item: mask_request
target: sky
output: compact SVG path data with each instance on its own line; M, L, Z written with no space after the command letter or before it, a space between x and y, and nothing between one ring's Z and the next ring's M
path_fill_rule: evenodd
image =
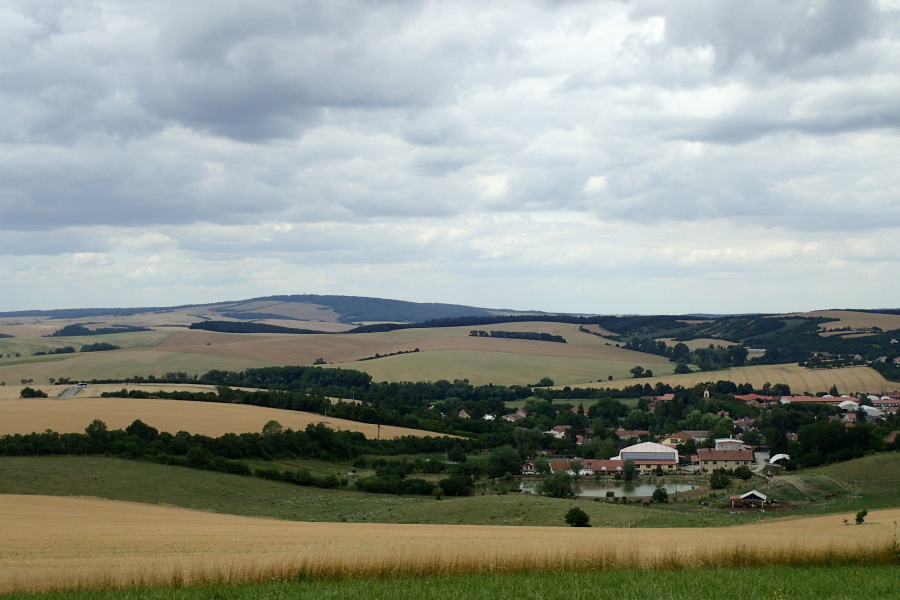
M900 307L900 0L597 0L437 1L399 0L158 0L6 0L0 11L0 311L88 307L168 306L294 293L354 295L510 309L607 314L745 313Z

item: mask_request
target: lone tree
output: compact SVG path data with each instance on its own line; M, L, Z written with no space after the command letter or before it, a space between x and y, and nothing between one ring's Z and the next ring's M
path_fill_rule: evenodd
M573 507L565 514L565 522L572 527L590 527L589 523L590 517L588 514L578 507Z
M627 459L623 465L623 476L625 481L628 482L633 481L635 477L637 472L637 468L635 463L631 459Z
M662 487L657 487L654 491L651 498L652 501L658 503L668 503L668 493L666 489Z
M856 514L855 520L857 525L859 525L864 524L864 520L867 515L868 510L864 509L859 511Z

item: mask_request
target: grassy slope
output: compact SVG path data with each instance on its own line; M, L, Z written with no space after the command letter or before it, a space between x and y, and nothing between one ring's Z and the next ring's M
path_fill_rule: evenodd
M576 504L590 515L593 525L617 527L703 527L743 524L785 515L781 513L762 515L748 511L742 515L697 506L695 500L650 507L552 499L523 494L479 495L468 498L446 498L439 502L423 497L402 497L300 487L248 478L109 458L87 457L0 457L0 493L55 495L79 495L171 505L234 514L312 521L383 522L437 524L564 526L563 515ZM803 489L820 497L816 504L799 504L789 515L819 514L900 506L900 454L885 454L786 476L800 478ZM768 486L761 481L744 482L718 494L719 499L756 488L779 500L803 501L808 497L785 478L776 478ZM351 470L348 465L302 461L290 465L324 473L339 473ZM847 489L836 500L825 502L823 497L836 489ZM134 486L136 480L147 484Z
M428 498L398 497L294 486L260 479L101 457L2 457L0 461L0 493L72 496L93 496L107 499L170 505L201 510L241 515L305 521L390 521L390 512L408 505L423 502Z

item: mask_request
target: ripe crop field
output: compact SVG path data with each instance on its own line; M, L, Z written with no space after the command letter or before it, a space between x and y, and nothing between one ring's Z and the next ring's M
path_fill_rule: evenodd
M794 394L815 393L821 391L828 391L834 384L840 393L853 394L857 392L865 392L875 394L900 391L900 382L887 381L880 373L868 367L850 367L830 369L809 369L793 364L781 364L779 365L759 365L716 371L697 372L689 374L639 379L632 379L603 382L603 387L620 388L637 383L649 383L651 386L660 381L675 386L691 387L704 382L731 381L737 384L750 383L757 389L761 389L766 382L787 384ZM580 384L572 387L591 387L591 384Z
M70 398L0 399L0 435L19 433L43 432L48 429L61 433L82 432L95 418L104 421L110 429L124 429L137 419L161 431L172 433L183 431L216 437L229 433L260 432L268 421L275 420L288 429L303 430L309 424L321 423L335 430L360 431L372 440L379 436L384 439L409 435L420 436L434 436L439 434L400 427L382 426L379 433L377 425L332 418L316 414L246 405L153 399L99 398L83 398L79 396Z
M313 578L440 576L498 572L741 566L787 564L832 564L869 555L873 564L890 560L895 521L900 519L900 509L870 512L865 526L843 526L841 515L777 521L722 529L564 529L553 528L311 523L258 519L96 499L0 495L0 592L151 585L254 582L293 577L299 572Z

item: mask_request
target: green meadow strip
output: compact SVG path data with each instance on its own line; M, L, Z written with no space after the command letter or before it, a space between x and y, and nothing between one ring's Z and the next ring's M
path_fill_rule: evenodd
M219 599L250 600L346 600L351 597L369 600L427 600L443 598L474 600L576 600L580 599L615 600L711 600L732 599L749 600L896 599L900 583L900 573L896 566L856 566L852 567L780 567L737 569L691 569L672 571L624 570L588 573L556 573L379 579L361 579L334 581L305 580L252 585L149 589L136 588L114 591L83 591L36 595L3 595L4 600L196 600Z

